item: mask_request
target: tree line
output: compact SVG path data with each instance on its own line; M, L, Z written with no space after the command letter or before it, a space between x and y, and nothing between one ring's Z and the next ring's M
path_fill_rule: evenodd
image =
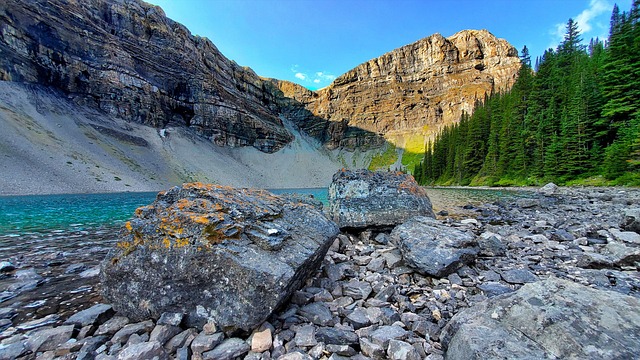
M414 175L420 184L465 185L537 185L550 181L562 184L640 185L640 23L640 0L634 0L630 11L621 13L616 4L612 12L609 36L606 43L593 38L588 46L584 46L576 23L572 18L567 22L565 37L555 50L549 49L531 65L530 53L525 45L520 55L522 65L516 82L509 92L493 93L476 103L473 114L463 114L457 124L447 127L437 135L434 141L427 144L423 161L414 167Z

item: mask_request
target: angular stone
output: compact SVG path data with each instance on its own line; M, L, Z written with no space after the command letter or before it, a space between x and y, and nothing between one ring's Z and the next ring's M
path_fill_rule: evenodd
M486 282L488 283L479 284L477 287L484 292L486 296L490 298L499 295L515 291L514 290L500 283L496 282Z
M558 193L559 188L556 184L552 183L549 183L538 189L538 193L548 196L555 194L557 191Z
M35 353L38 352L42 352L54 350L61 344L69 340L73 336L74 325L66 325L68 326L63 326L39 330L29 335L28 339L26 340L25 347L29 350Z
M94 325L98 326L100 325L113 316L114 312L111 305L105 304L97 304L89 308L76 313L67 319L64 323L66 325L73 325L79 328L84 327L90 325Z
M343 284L343 295L351 297L354 299L361 299L366 300L373 290L371 286L368 282L352 280Z
M168 341L176 335L181 332L181 328L177 326L169 325L156 325L150 334L149 341L151 342L155 341L160 343L163 347L166 343Z
M123 316L115 316L105 322L101 325L98 328L93 335L104 335L106 334L110 335L114 334L125 326L130 322L128 318Z
M15 270L15 265L12 263L8 261L1 261L0 264L0 273L10 272L11 271Z
M329 213L332 219L343 229L361 229L371 227L390 227L400 224L414 216L426 216L435 217L430 201L424 190L415 181L411 175L388 172L373 172L365 170L342 170L333 175L333 180L329 188Z
M528 284L512 294L500 296L478 304L455 315L444 329L440 338L446 350L446 357L456 359L485 359L489 358L528 359L568 358L579 359L604 358L613 359L636 358L638 349L638 335L640 331L640 299L610 291L593 289L573 282L552 277L546 280Z
M196 337L192 342L190 348L194 354L201 354L214 348L217 346L223 341L224 337L222 333L217 333L209 335L205 334L202 332L196 336Z
M621 241L632 244L636 244L640 245L640 236L637 232L631 231L621 231L617 229L613 228L612 228L608 230L613 236L615 239Z
M337 355L350 357L356 355L356 351L351 346L347 345L342 345L328 344L326 347L326 351Z
M182 313L166 312L165 311L160 317L157 323L157 325L165 325L180 326L184 316Z
M263 190L237 189L208 184L191 183L159 193L154 203L136 210L136 217L126 224L119 246L111 252L102 264L101 274L103 296L110 300L116 310L134 320L159 317L165 311L186 313L186 325L201 328L206 322L215 322L225 333L249 332L257 327L316 271L339 229L314 207L300 202L292 202Z
M309 324L301 326L296 329L296 334L294 339L295 343L299 346L303 346L308 347L314 346L317 344L317 340L315 338L316 326Z
M387 359L385 349L381 346L370 341L363 337L359 341L362 353L367 356L373 359L378 360Z
M334 328L327 327L323 327L316 331L315 337L318 342L322 342L326 344L345 345L354 345L359 344L358 337L355 333L351 331Z
M366 311L358 306L346 317L348 321L352 324L353 328L357 330L357 329L371 325L371 322Z
M176 335L167 342L164 346L168 353L172 353L183 347L188 347L198 334L196 330L192 328L190 328L183 331Z
M93 359L97 355L96 350L101 346L106 343L109 339L105 334L100 336L93 336L82 340L83 343L82 346L78 352L77 356L77 360L86 360Z
M222 342L222 343L212 350L204 353L202 356L204 360L232 360L245 354L250 351L250 347L245 340L237 338L229 338Z
M320 302L314 302L304 306L298 310L299 314L307 319L314 324L321 326L330 326L334 325L333 315L329 309L324 303Z
M380 327L371 333L370 338L373 343L378 345L385 349L389 346L389 341L393 339L398 340L403 339L407 337L407 331L398 326L394 325L386 325Z
M628 231L632 231L636 233L640 233L640 208L631 208L624 211L623 219L620 225L622 229Z
M259 353L266 351L270 349L272 345L272 333L271 329L267 327L263 330L254 332L252 337L251 344L251 351Z
M501 276L502 276L503 280L511 284L521 284L534 282L538 280L538 277L527 269L511 269L505 270L500 272Z
M19 341L13 343L5 345L0 345L0 360L13 360L18 358L26 352L27 350L24 343Z
M159 342L152 341L150 342L143 342L126 346L123 350L119 352L117 356L117 360L128 360L151 359L164 360L168 359L168 355L165 350Z
M504 256L506 253L506 247L502 241L500 235L487 232L481 234L477 241L479 249L479 255L486 256Z
M444 225L434 219L423 217L415 217L395 228L391 233L392 240L400 249L403 255L405 263L424 274L437 277L444 277L452 273L465 264L474 260L479 251L474 235Z
M414 347L410 344L400 340L390 339L388 347L387 352L389 359L394 360L420 360L421 358L419 354Z
M154 323L150 320L137 323L128 324L123 327L114 334L111 340L112 343L125 343L132 334L137 334L139 335L144 333L149 332L154 328Z

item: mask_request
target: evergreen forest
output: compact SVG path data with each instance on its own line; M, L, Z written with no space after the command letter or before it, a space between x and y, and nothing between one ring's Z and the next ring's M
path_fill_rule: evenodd
M427 185L539 185L550 181L566 185L640 185L640 0L634 0L630 10L622 12L615 5L612 13L609 37L604 41L593 38L588 46L583 45L576 21L569 19L563 41L555 49L549 49L532 64L526 45L520 55L522 65L516 82L509 92L493 94L477 102L473 114L463 114L459 123L444 129L427 145L423 161L415 166L414 175L419 183Z

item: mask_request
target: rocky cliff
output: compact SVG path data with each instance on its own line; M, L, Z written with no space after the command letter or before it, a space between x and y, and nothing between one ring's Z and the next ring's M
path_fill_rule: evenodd
M359 65L338 78L329 86L316 92L311 92L286 82L279 82L278 86L286 96L296 99L316 117L331 121L334 128L349 125L376 134L382 134L388 140L407 149L416 144L421 150L425 140L444 126L458 121L463 111L472 112L476 100L482 100L487 92L508 90L514 84L520 65L517 50L504 39L499 39L486 30L464 30L448 38L435 34L411 44L402 47ZM319 131L311 121L300 121L303 129L311 128L313 132ZM328 138L337 136L330 131ZM332 130L332 126L326 126L327 130Z
M61 89L77 103L91 105L123 119L161 128L171 125L189 126L216 144L235 146L251 145L265 152L275 152L294 138L284 127L274 103L274 91L250 69L242 67L224 57L208 39L191 35L186 27L167 18L161 8L136 0L89 0L85 1L67 0L5 0L0 3L0 80L37 83Z
M464 30L448 38L436 34L395 50L360 65L336 79L329 87L313 92L291 82L260 78L251 69L240 66L223 56L208 39L191 35L186 27L167 18L161 8L136 0L31 0L5 0L0 5L0 80L41 84L61 90L77 104L98 108L113 116L162 129L171 126L189 127L213 143L225 146L252 146L264 152L275 152L293 140L294 135L282 122L282 117L288 118L299 129L317 139L328 148L367 149L383 145L387 140L404 149L418 153L423 151L425 140L443 126L457 121L463 111L472 112L475 101L493 90L507 90L514 82L519 66L517 51L504 40L496 38L487 31Z

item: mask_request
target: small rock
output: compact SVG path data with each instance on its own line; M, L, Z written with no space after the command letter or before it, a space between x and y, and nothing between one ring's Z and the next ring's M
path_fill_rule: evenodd
M114 312L111 305L103 304L97 304L89 308L76 313L67 319L64 323L66 325L73 325L79 328L90 325L95 325L97 326L105 322L105 321L113 316Z
M69 340L73 333L74 327L72 324L67 326L63 326L47 329L43 329L31 334L26 341L25 346L27 349L33 352L40 352L54 350L61 344Z
M553 183L549 183L538 189L538 193L548 196L555 194L558 190L559 189L557 185Z
M176 335L168 341L165 345L165 347L170 354L176 351L180 348L186 347L190 346L192 342L198 334L194 328L190 328L183 331Z
M478 285L477 287L484 292L486 296L490 298L499 295L515 291L514 290L500 283L496 282L488 282Z
M640 234L637 233L632 231L621 231L617 229L613 228L609 229L609 231L613 236L616 239L627 243L636 244L640 244Z
M179 333L181 332L181 328L177 326L171 325L156 325L152 331L149 338L150 342L156 341L160 343L163 347L166 343L168 341Z
M528 270L524 269L512 269L506 270L501 272L501 275L504 281L511 284L522 284L534 282L538 280L538 277L532 273Z
M214 348L222 342L224 337L222 333L216 333L211 335L207 335L203 332L199 333L191 344L191 349L194 354L201 354Z
M410 344L399 340L391 339L388 346L387 352L389 359L394 360L420 360L421 358L415 348Z
M383 348L387 348L389 344L389 341L393 339L398 340L404 339L407 335L407 331L398 326L392 325L390 326L382 326L376 330L371 333L370 337L372 342L382 347Z
M322 342L326 344L343 345L355 345L359 343L358 337L355 333L351 331L334 328L324 327L317 330L315 335L316 341Z
M82 278L96 277L97 276L100 274L100 268L99 266L95 266L93 267L81 272L79 275Z
M68 265L64 272L66 274L72 274L81 272L85 270L86 269L86 265L83 263L78 263L74 264Z
M386 359L386 355L385 351L383 347L370 341L365 338L360 338L359 342L361 350L364 355L376 360Z
M4 261L0 262L0 273L4 273L13 271L16 268L14 264L8 261Z
M237 338L230 338L225 340L213 350L203 353L202 358L205 360L211 359L212 360L232 360L245 354L250 350L250 346L244 340Z
M254 332L251 343L251 351L260 353L266 351L270 349L272 344L272 334L271 329L268 327L260 331Z
M371 286L368 282L360 281L353 280L343 284L343 293L345 296L349 296L356 300L361 299L366 300L373 290Z
M117 360L127 360L150 359L154 359L161 360L168 359L168 355L160 343L155 341L149 342L144 342L127 346L123 350L119 352L117 356Z
M29 330L49 325L52 325L59 321L59 315L55 314L51 314L41 318L30 321L17 325L16 328L20 330Z
M297 328L294 340L298 346L308 346L308 347L317 345L317 341L315 335L316 327L310 324L306 324Z
M122 329L118 330L114 335L111 340L112 343L125 343L132 334L142 334L151 331L154 327L153 321L149 320L141 322L130 324L125 325Z
M157 323L157 325L165 325L180 326L184 316L184 314L180 313L168 312L166 312L162 314Z
M94 335L103 335L107 334L110 335L115 334L118 330L122 329L125 325L129 324L129 318L122 316L114 316L99 326Z
M333 316L331 312L325 304L321 302L313 302L299 309L298 313L313 323L320 326L334 326Z

